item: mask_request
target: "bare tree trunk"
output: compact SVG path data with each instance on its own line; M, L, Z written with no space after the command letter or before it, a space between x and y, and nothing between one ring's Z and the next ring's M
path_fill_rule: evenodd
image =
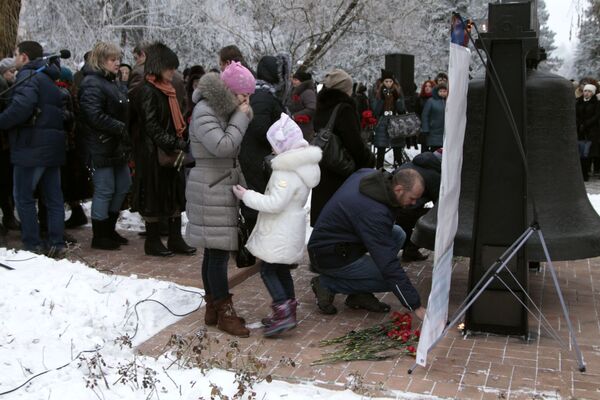
M21 7L21 0L2 0L0 3L0 58L8 57L12 56L16 45L20 11Z
M329 30L320 35L315 44L299 68L300 71L304 71L311 67L317 60L321 58L330 47L326 47L339 30L339 35L338 39L346 32L349 25L353 23L356 17L351 17L351 14L358 5L359 0L353 0Z

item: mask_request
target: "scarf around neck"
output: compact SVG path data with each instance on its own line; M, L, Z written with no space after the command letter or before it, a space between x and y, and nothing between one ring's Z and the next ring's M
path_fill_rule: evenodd
M171 117L175 127L176 135L181 139L186 128L185 121L180 109L179 104L176 97L176 92L172 84L167 82L162 81L158 81L156 75L148 74L145 79L169 98L168 99Z

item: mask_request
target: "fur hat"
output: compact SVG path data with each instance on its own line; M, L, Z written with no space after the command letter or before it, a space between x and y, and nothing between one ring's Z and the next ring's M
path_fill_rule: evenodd
M179 66L179 61L177 55L168 47L162 43L158 42L151 44L144 49L146 56L146 60L144 64L144 75L152 74L160 78L162 71L169 69L177 69Z
M277 154L283 153L289 150L308 146L308 142L304 140L302 130L287 114L282 113L280 119L273 124L268 130L266 135L269 142Z
M15 67L15 59L13 58L5 58L1 60L0 61L0 75L3 74L10 69Z
M590 91L594 94L595 94L597 89L595 85L591 84L586 84L583 89L583 91Z
M394 76L393 72L392 72L388 70L382 69L381 72L381 80L389 79L394 80Z
M352 94L353 82L351 77L348 73L341 69L334 69L326 74L323 83L326 88L339 90L345 93L349 96L353 95Z
M229 64L221 74L221 78L227 87L235 94L253 94L255 91L256 81L252 73L239 62L234 61Z
M439 90L448 90L448 85L446 83L442 82L442 83L437 84L436 88L439 93Z
M302 82L304 82L312 79L312 75L308 72L301 71L297 71L292 77Z

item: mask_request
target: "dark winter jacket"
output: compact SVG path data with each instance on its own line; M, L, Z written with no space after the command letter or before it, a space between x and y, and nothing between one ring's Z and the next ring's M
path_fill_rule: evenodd
M263 57L257 68L257 87L255 93L250 96L250 103L254 116L243 137L238 158L245 179L249 189L263 194L270 176L264 169L264 158L272 152L272 148L266 137L266 133L271 125L279 119L284 109L282 102L275 94L275 84L285 77L278 75L278 64L274 57ZM243 207L244 215L252 227L258 216L257 211Z
M446 99L439 97L437 88L434 88L432 97L427 101L423 110L421 120L421 132L427 135L427 146L443 146L445 110Z
M311 79L303 82L292 90L292 95L288 107L290 112L302 130L305 140L310 141L312 140L314 133L314 126L313 122L316 108L316 92L314 87L314 83ZM305 121L307 117L309 121L303 122Z
M597 96L592 96L589 101L584 101L583 95L576 100L576 120L578 140L585 140L598 141L600 134L600 103L596 97Z
M91 168L97 168L121 166L128 162L131 145L127 129L129 101L127 97L119 88L114 74L105 75L101 72L94 70L88 66L84 66L84 78L78 92L80 113L78 122L80 126L84 141L85 163Z
M380 95L375 97L372 102L374 116L379 120L375 129L374 141L373 144L377 147L402 147L406 144L404 139L398 139L396 142L392 143L387 132L387 127L389 120L388 116L384 114L386 111L395 114L404 114L406 110L404 102L404 98L397 89L392 88L389 95L394 97L393 105L390 110L385 108L385 96L383 93L384 89L382 84L380 91Z
M166 152L186 149L187 143L185 139L177 137L170 110L167 96L149 82L145 82L137 89L132 97L132 107L138 117L141 129L134 144L135 152L135 176L132 193L133 195L132 210L137 211L143 216L155 217L160 216L170 216L185 210L185 179L183 169L179 171L172 167L164 167L159 165L157 151L158 146Z
M315 131L325 127L336 105L342 104L338 111L334 125L333 132L340 138L343 145L354 159L357 169L374 166L374 158L361 137L360 121L352 98L340 90L323 88L317 96L317 107L314 121ZM321 181L313 190L311 200L311 226L315 224L320 213L327 202L344 182L346 178L321 166Z
M402 297L406 298L409 306L413 309L420 307L420 298L405 272L400 265L397 253L398 244L393 242L391 233L395 222L394 209L399 207L392 190L391 179L392 175L386 172L362 169L350 176L325 206L313 230L308 245L308 251L311 263L321 270L343 267L357 260L368 252L380 271L382 276L389 284L389 288L400 300L404 304ZM398 292L398 287L402 293Z
M413 169L419 172L425 182L425 189L421 198L417 200L416 204L410 208L422 208L427 202L431 201L435 203L438 201L441 181L441 157L431 152L424 152L416 156L409 162L403 164L397 169Z
M54 63L38 74L34 71L45 65L47 61L35 60L25 65L18 73L16 85L12 91L12 97L8 106L0 115L0 130L10 131L11 162L15 165L26 167L43 166L58 166L65 163L65 133L63 127L63 115L61 94L54 82L60 76L60 69ZM30 80L28 78L33 74L35 74ZM24 79L28 80L20 84Z

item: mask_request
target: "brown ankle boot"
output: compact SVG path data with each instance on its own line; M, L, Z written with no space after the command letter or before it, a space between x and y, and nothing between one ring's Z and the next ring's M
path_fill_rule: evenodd
M238 337L249 337L250 333L242 321L242 319L237 316L232 304L231 295L214 303L217 311L218 320L217 327L221 330Z
M204 317L205 325L210 326L217 325L218 320L217 311L211 295L205 293L204 297L205 305L205 315Z

